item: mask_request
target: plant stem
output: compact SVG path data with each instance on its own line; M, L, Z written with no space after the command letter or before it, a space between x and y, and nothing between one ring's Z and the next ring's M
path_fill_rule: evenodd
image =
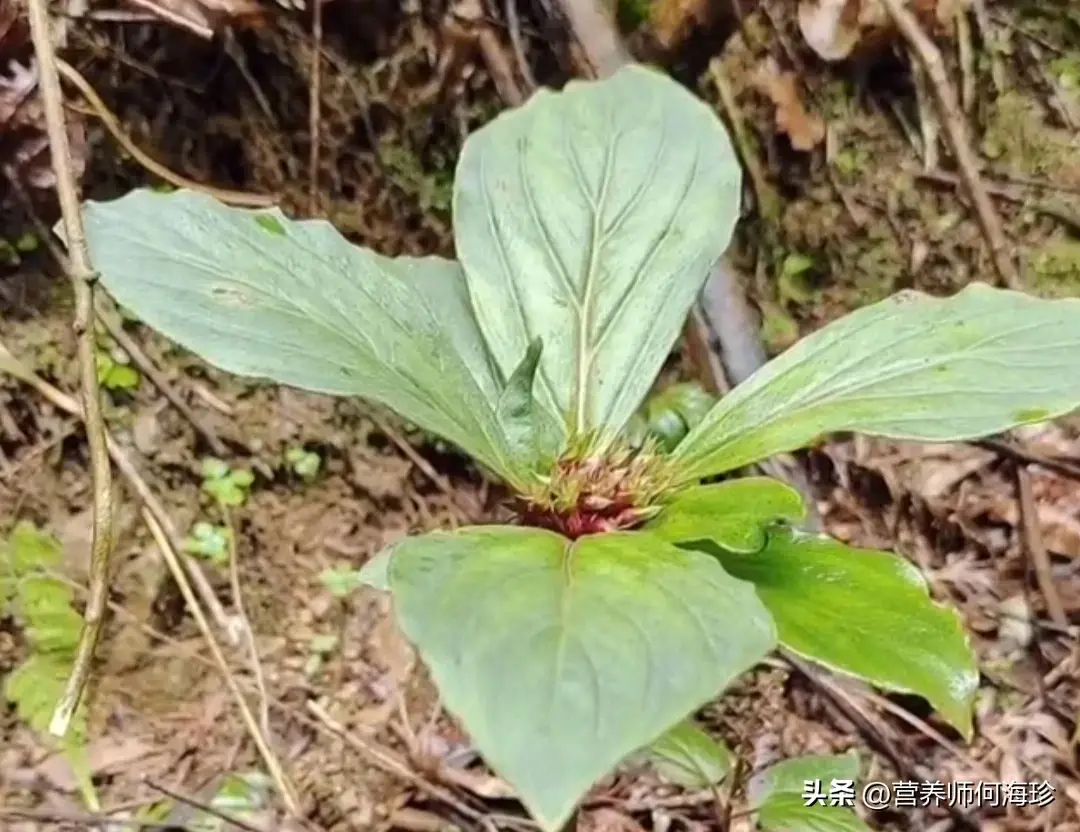
M82 405L89 447L93 488L93 507L90 590L84 617L85 621L72 669L49 726L51 734L63 737L80 702L88 680L96 646L101 633L107 598L108 564L112 549L112 493L111 472L96 369L93 324L93 292L95 278L84 233L69 141L64 119L62 95L45 0L29 0L28 7L32 40L38 65L40 90L56 183L56 190L62 213L69 255L67 270L73 285L75 300L74 330L76 335Z

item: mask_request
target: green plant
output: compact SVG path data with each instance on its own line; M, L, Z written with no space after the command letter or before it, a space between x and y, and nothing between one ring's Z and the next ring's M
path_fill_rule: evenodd
M82 618L74 608L72 589L51 572L60 566L62 553L60 543L27 522L19 522L5 541L0 539L0 616L11 615L24 630L29 654L3 681L3 697L14 706L19 717L46 741L54 742L48 729L51 718L70 672L83 623ZM95 810L98 804L92 783L86 752L87 713L84 702L79 708L60 746L70 764L85 803Z
M239 507L245 502L251 485L254 481L254 474L247 468L232 469L224 460L210 457L202 461L202 490L223 507Z
M95 354L96 371L99 383L104 387L111 390L130 390L137 387L141 378L137 370L129 364L117 360L109 350L99 348Z
M307 483L313 481L318 474L323 462L317 453L306 450L302 447L297 446L289 449L286 453L286 461L292 471Z
M468 137L458 161L453 200L457 262L438 258L388 258L348 243L325 221L292 222L280 212L228 209L202 194L135 192L115 202L86 204L89 243L104 286L144 321L224 370L326 393L365 396L463 449L514 490L517 524L436 532L398 542L364 566L365 581L391 591L398 621L428 667L447 709L459 719L489 764L513 785L544 829L559 829L593 781L670 730L778 646L886 689L920 694L968 738L979 670L957 613L932 602L921 574L905 560L797 531L805 510L797 492L760 476L700 484L840 430L934 442L979 437L1069 412L1080 402L1080 302L1044 300L976 284L945 300L909 291L855 312L799 342L709 409L668 453L655 442L631 443L624 433L674 343L710 266L726 248L739 211L740 173L728 137L712 110L658 72L632 66L603 81L569 84L561 94L543 91Z
M183 547L186 552L205 558L215 563L223 565L228 563L230 529L223 525L215 525L205 521L198 521L192 527L191 532L184 541Z

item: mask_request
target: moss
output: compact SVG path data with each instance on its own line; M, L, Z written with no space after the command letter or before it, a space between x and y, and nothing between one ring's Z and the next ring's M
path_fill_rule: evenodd
M411 196L417 200L422 211L448 212L451 206L453 189L453 170L449 165L432 171L426 170L419 156L404 144L387 141L380 148L380 157L395 183Z
M1050 297L1080 297L1080 240L1072 239L1061 239L1052 242L1042 248L1029 252L1026 263L1031 289L1037 294Z
M982 152L989 158L1004 164L1015 170L1036 174L1060 174L1061 167L1072 167L1079 146L1076 137L1048 123L1043 109L1038 103L1018 92L1009 91L999 96L995 103L981 146Z

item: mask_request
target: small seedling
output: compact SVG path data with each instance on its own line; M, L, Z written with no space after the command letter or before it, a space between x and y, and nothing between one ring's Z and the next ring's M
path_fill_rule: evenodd
M344 598L351 594L359 587L365 585L367 581L362 572L344 567L333 567L320 573L319 578L324 587L336 598Z
M312 677L318 673L326 659L337 647L339 640L336 635L327 634L312 636L309 646L309 656L304 668L305 676Z
M365 581L392 594L396 619L423 659L444 702L492 768L513 786L544 831L561 829L594 782L659 740L777 647L878 686L923 697L966 738L971 738L979 669L958 613L931 601L923 575L905 559L800 531L806 510L799 494L777 480L732 475L769 457L808 446L831 432L853 432L927 442L972 439L1060 416L1080 405L1080 301L1050 301L976 284L944 300L909 291L856 311L803 339L710 407L677 443L633 442L626 431L671 350L712 266L727 247L738 214L742 176L728 137L712 109L666 76L635 65L598 82L571 83L559 94L542 90L467 138L452 187L456 260L388 257L351 245L324 221L293 222L281 212L228 208L202 193L136 191L115 202L86 204L88 240L104 286L147 323L224 370L330 394L366 397L465 451L513 492L514 523L433 532L399 541L366 564ZM757 821L765 829L794 829L785 770L779 767L754 790Z
M97 376L99 384L109 390L131 390L136 388L140 381L140 375L137 369L126 363L117 360L109 350L99 348L95 354Z
M286 461L293 473L306 482L311 482L316 478L323 462L318 454L307 450L301 447L292 447L286 453Z
M227 463L217 458L205 458L202 464L202 490L224 507L238 507L243 505L247 498L250 487L254 481L254 476L251 470L245 468L231 469Z
M203 521L195 522L190 535L184 540L184 551L209 560L218 564L224 564L228 562L229 556L229 542L230 530L227 526L216 525Z

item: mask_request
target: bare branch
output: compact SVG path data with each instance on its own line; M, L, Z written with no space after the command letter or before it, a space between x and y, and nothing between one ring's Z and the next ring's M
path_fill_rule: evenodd
M61 737L66 734L72 717L81 701L89 676L106 609L109 559L113 548L112 522L113 516L111 471L96 368L93 322L94 307L93 296L95 278L83 229L76 178L73 169L69 140L64 118L62 93L45 0L28 0L31 35L39 70L39 84L58 196L63 218L69 255L67 270L73 285L75 300L74 330L76 335L82 405L89 447L93 487L93 510L90 591L84 615L85 620L71 672L50 722L50 732Z

